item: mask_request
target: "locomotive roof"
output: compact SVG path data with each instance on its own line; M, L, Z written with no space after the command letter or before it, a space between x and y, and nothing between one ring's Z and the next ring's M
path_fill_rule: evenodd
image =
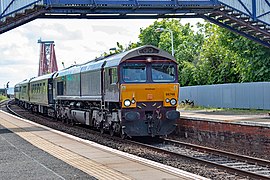
M147 45L139 47L127 51L109 56L106 57L93 60L80 65L74 65L65 69L61 70L57 72L37 77L33 78L27 80L27 79L15 85L21 85L26 84L30 82L33 82L45 79L55 78L59 76L59 77L64 76L70 74L74 74L91 70L96 70L101 68L104 63L104 68L109 67L118 66L120 63L128 59L139 56L158 56L163 57L170 60L176 61L174 57L172 55L165 51L154 46L150 45Z
M80 65L75 65L71 66L62 70L61 70L54 74L53 78L64 76L69 74L73 74L80 73L81 67Z
M34 82L46 79L48 79L52 78L55 73L56 72L52 73L40 76L36 77L35 77L29 80L31 81L28 82Z
M106 63L104 67L110 67L117 66L122 62L128 59L139 56L151 56L151 55L163 57L171 60L176 61L174 57L172 55L165 51L154 46L150 45L146 45L117 54L106 57L103 58L97 61L90 61L90 62L83 65L82 64L81 72L82 72L90 70L100 69L103 63L107 62Z
M104 63L104 67L110 67L117 66L122 62L128 59L139 56L153 56L151 55L163 57L166 59L169 59L175 61L176 61L174 57L172 55L165 51L154 46L150 45L146 45L137 48L131 49L131 50L116 54L101 58L95 59L80 65L75 65L59 71L53 75L54 78L64 76L70 74L74 74L91 70L96 70L101 69L101 68Z

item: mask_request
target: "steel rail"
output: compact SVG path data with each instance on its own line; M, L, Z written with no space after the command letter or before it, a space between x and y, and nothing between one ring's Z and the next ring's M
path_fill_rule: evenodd
M6 105L7 110L12 114L21 118L25 118L11 109L13 108L10 107L10 106L12 102L13 104L14 100L10 100Z
M5 106L8 102L9 101L11 100L7 99L0 102L0 107L1 107Z
M184 158L189 160L196 161L202 163L225 170L232 173L243 176L247 176L251 178L265 180L269 180L270 176L266 176L249 171L229 166L228 166L215 162L190 155L186 155L183 153L167 150L148 144L135 141L129 140L130 142L150 149L154 151L179 157L180 158ZM212 153L208 153L208 154L212 154L216 151L219 156L223 155L225 159L229 154L232 155L236 160L238 155L231 153L216 150L209 148L204 148L203 147L194 145L183 143L182 145L186 147L189 146L188 148L193 150L194 152L198 152L196 149L199 149L199 152L205 152L207 153L208 149ZM254 163L255 162L263 164L267 163L268 167L270 163L270 161L264 160L259 161L259 159L254 158L250 158L247 156L243 156L239 155L241 160L244 159L247 161ZM169 139L164 139L165 143L170 141L171 144L175 143L180 144L180 142L168 140Z
M1 101L0 103L0 107L4 106L5 104L5 102Z
M229 152L220 150L207 147L196 145L195 144L191 144L170 139L164 139L164 142L167 143L174 144L179 146L183 146L195 149L202 152L208 151L207 152L219 155L225 155L229 157L244 161L251 163L257 164L263 166L270 166L270 161L258 158L242 155Z

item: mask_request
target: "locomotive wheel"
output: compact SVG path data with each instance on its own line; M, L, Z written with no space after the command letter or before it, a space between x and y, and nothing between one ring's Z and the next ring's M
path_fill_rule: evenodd
M123 132L121 132L120 135L121 139L126 139L127 135Z
M72 118L70 121L69 119L69 123L71 126L75 126L73 125L75 124Z
M67 121L63 118L62 117L61 122L65 124L66 122Z
M112 126L111 128L110 126L109 131L110 136L114 136L114 130Z
M101 121L100 128L100 133L103 134L104 134L104 132L103 123Z

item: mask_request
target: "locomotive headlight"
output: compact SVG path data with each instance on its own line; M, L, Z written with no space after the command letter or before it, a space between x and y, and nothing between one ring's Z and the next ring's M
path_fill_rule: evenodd
M124 101L124 105L127 107L129 107L131 105L131 101L128 99L127 99Z
M167 97L165 101L167 102L165 103L167 103L171 102L170 101Z
M133 104L136 102L133 98L131 101L132 105Z
M173 106L175 106L177 104L177 100L173 98L170 100L170 104Z

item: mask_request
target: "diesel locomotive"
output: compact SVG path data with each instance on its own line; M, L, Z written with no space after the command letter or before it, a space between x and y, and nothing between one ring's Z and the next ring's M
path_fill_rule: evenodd
M179 90L177 64L175 58L168 53L156 47L150 45L146 45L121 53L95 59L84 64L72 66L54 73L41 76L18 83L15 87L15 99L20 105L33 111L55 117L65 122L85 124L98 129L102 132L107 131L112 135L116 133L123 137L127 136L131 137L136 136L162 136L170 134L176 128L176 122L179 118L180 114L176 109L178 102L178 98Z

